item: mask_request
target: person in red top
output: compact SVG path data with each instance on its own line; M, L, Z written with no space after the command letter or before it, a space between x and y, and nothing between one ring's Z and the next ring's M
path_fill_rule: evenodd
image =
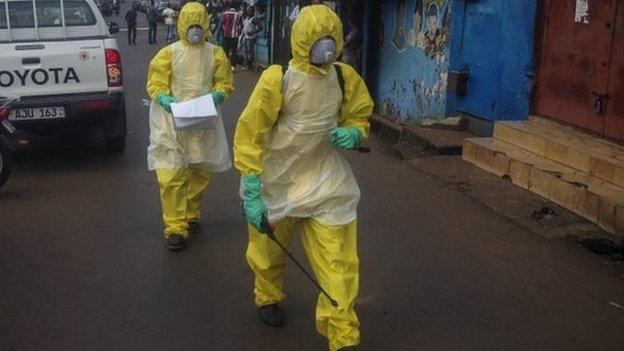
M224 49L233 67L236 67L237 61L237 50L238 42L242 29L242 12L236 9L231 1L227 3L229 9L223 12L221 22L224 39Z

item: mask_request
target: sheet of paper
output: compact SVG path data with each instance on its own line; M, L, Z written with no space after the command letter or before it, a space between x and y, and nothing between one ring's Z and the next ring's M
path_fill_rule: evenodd
M213 117L219 115L213 99L212 94L207 94L198 98L178 103L171 104L172 113L175 118L200 118Z
M216 122L216 115L211 117L193 118L174 118L174 122L176 130L193 130L208 129L214 126Z

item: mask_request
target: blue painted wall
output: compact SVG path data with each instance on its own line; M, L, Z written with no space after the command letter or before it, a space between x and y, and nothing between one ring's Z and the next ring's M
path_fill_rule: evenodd
M376 39L368 49L377 51L374 72L367 72L374 77L372 83L379 112L400 122L416 122L423 118L443 117L446 112L446 94L449 59L451 16L451 0L388 0L379 4L379 19L372 37Z
M536 0L485 0L475 1L455 0L452 5L454 13L451 39L451 70L469 70L469 84L466 97L459 97L452 94L448 95L448 113L463 112L489 120L517 120L524 119L529 115L530 98L533 85L534 65L534 33L536 13Z

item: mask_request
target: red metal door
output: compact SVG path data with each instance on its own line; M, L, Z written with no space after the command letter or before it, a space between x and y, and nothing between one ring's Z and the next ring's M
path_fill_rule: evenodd
M609 82L609 101L607 111L605 118L604 131L605 136L624 141L624 1L620 0L618 5L615 23L614 46L611 64L611 74Z
M580 0L549 0L545 13L546 17L538 82L535 98L535 107L537 113L601 133L603 133L604 115L606 110L610 62L613 40L615 12L617 0L609 0L589 1L588 16L577 21L577 12Z

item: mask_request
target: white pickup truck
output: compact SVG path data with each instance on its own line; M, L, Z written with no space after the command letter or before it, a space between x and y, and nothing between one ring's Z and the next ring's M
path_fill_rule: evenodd
M0 0L0 96L20 96L20 101L13 106L9 120L19 129L37 132L48 132L75 125L94 124L102 126L108 150L112 152L121 152L125 149L126 126L126 116L122 66L116 40L112 35L120 29L114 22L108 25L92 0Z

